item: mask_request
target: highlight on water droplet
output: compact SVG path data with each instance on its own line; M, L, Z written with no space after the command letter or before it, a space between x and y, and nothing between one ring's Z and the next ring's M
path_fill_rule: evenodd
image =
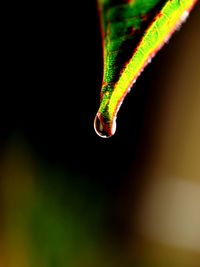
M102 137L103 138L108 138L114 135L116 131L116 119L111 123L113 124L111 124L104 122L104 120L100 113L98 112L95 117L94 122L94 129L98 136Z

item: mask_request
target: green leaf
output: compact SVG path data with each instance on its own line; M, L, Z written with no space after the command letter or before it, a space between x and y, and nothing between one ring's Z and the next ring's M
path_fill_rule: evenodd
M94 127L97 134L102 137L110 137L116 132L116 122L117 114L125 96L130 90L138 77L145 67L171 36L187 17L190 11L198 0L131 0L98 0L99 13L101 25L103 46L103 58L104 66L102 84L100 96L100 105L94 121Z

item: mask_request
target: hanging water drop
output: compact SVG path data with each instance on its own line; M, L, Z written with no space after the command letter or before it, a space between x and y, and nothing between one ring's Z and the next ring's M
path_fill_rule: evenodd
M98 135L103 138L108 138L112 136L113 136L116 131L116 120L114 120L112 125L110 127L110 125L105 123L99 114L100 113L97 113L94 120L94 129L97 134Z

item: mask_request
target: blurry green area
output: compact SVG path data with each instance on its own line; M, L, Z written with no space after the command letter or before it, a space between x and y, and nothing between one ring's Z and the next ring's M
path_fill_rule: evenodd
M2 252L1 256L2 266L11 266L15 267L32 266L40 266L44 267L57 266L93 266L94 262L101 257L103 241L105 242L103 235L104 215L106 211L106 203L107 199L106 192L102 193L102 188L90 188L85 177L78 177L47 165L36 157L32 152L29 146L22 137L16 136L10 142L6 150L1 163L1 197L3 218L2 231Z

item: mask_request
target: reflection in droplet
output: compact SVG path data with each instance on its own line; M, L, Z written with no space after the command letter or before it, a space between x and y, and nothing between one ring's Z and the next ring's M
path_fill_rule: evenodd
M99 118L98 113L95 117L94 122L94 127L95 131L97 134L98 135L103 138L107 138L111 136L109 135L108 134L105 130L102 123L101 124L101 120Z
M102 121L101 117L98 112L96 116L95 115L94 123L94 127L95 131L97 134L98 135L103 138L108 138L114 135L114 134L116 130L116 121L115 119L111 125L110 126L107 122L107 124Z

